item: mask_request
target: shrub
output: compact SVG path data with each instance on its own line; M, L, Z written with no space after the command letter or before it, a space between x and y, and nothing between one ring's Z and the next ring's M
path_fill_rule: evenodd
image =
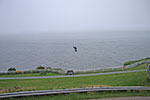
M7 70L9 71L17 71L15 70L17 69L12 67Z
M35 69L45 69L45 67L41 66L39 66Z

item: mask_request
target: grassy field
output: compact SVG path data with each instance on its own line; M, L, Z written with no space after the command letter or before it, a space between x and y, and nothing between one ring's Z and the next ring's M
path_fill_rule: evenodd
M74 77L63 78L45 79L36 79L16 80L0 80L0 93L10 92L23 91L42 90L61 89L82 88L91 87L95 87L106 86L104 87L113 86L150 86L150 80L147 80L147 74L146 70L141 72L124 73L120 74L104 75L94 76ZM37 96L27 97L17 98L1 99L4 100L83 100L101 98L121 97L140 96L150 96L150 92L148 91L128 91L126 92L98 92L78 93L74 93L61 95ZM135 70L146 69L144 64L131 68L125 70ZM37 76L41 76L40 74L34 75ZM24 74L30 76L32 76L29 74ZM49 74L52 75L54 74Z
M126 97L141 96L150 96L150 92L146 91L136 91L130 92L132 91L129 91L125 92L96 92L80 93L74 93L68 94L56 95L38 96L26 97L16 98L2 99L3 100L86 100L95 98L94 99L102 98L106 98L121 97Z
M0 80L0 93L7 92L23 91L38 90L44 90L59 89L63 89L78 88L91 87L108 86L150 86L150 81L147 80L147 72L145 71L141 72L137 72L127 73L119 74L105 75L93 76L75 77L62 78L44 79L37 79L13 80Z
M141 64L141 65L134 67L126 69L124 70L141 70L146 69L145 64Z

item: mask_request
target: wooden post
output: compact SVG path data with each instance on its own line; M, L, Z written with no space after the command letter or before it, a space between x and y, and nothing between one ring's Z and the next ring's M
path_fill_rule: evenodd
M147 67L148 78L150 81L150 63Z
M145 60L145 66L147 69L148 78L150 81L150 60Z

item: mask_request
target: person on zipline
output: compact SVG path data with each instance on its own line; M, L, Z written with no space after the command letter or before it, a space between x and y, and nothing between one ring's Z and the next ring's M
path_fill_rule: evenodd
M77 48L78 47L74 46L73 47L75 51L76 52L77 52Z

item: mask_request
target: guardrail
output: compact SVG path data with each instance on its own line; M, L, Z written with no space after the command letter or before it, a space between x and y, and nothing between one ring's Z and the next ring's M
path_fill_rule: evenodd
M74 93L90 92L98 92L113 91L125 91L132 90L130 91L135 90L143 90L150 91L150 87L136 86L129 86L125 87L107 87L91 88L86 88L70 89L54 90L49 90L33 91L18 92L12 93L6 93L0 94L0 98L8 98L17 97L32 96L48 95L59 94Z

